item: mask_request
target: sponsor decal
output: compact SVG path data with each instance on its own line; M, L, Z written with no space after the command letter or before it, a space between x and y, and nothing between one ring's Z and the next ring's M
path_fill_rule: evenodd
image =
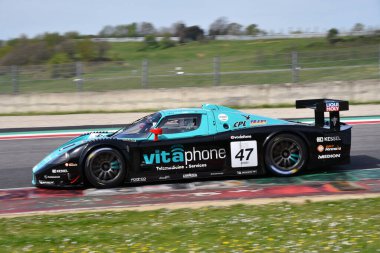
M176 170L180 170L185 168L185 166L181 165L175 165L171 166L158 166L155 168L159 171L165 171Z
M44 178L47 179L59 179L62 177L58 175L44 175Z
M213 176L224 175L224 172L212 172L211 171L210 176Z
M219 120L224 122L228 121L228 115L224 114L219 114L218 117Z
M198 162L212 160L222 159L226 158L226 151L224 148L214 149L203 149L199 150L194 147L189 150L185 150L182 145L173 145L170 151L166 151L157 149L153 153L147 154L143 154L143 160L147 165L158 164L179 163L183 163L186 165L193 162Z
M136 142L136 140L134 139L127 138L123 138L124 141L132 142ZM153 126L152 125L152 127L153 127Z
M65 167L76 167L79 165L76 163L65 163Z
M256 167L258 164L257 145L257 141L255 140L251 140L249 141L240 141L232 142L230 143L231 151L231 167L233 168L250 167Z
M324 150L324 146L323 145L319 145L317 148L318 152L323 152Z
M146 182L146 177L141 177L137 178L131 178L130 181L133 182Z
M246 121L238 121L240 122L235 122L233 126L236 127L245 127L246 125Z
M58 173L68 173L68 170L66 169L52 169L52 173L56 174L56 173L60 174Z
M338 145L326 145L325 151L341 151L342 148Z
M39 182L38 180L39 184L48 185L53 185L54 183L54 181L39 180Z
M188 174L183 174L183 178L185 179L186 178L196 178L199 176L195 173L186 173Z
M318 155L318 159L331 159L340 158L341 156L341 154L325 154L323 155Z
M251 120L250 125L252 126L259 125L263 125L267 124L267 120Z
M250 120L250 115L243 115L241 116L245 117L246 120Z
M339 111L339 102L327 102L326 105L326 111L329 112L335 111Z
M257 174L257 170L249 170L247 171L237 171L237 174L240 175L252 175Z
M250 139L253 137L250 135L240 135L238 136L233 136L229 137L233 140L237 139L235 140L242 139Z
M316 140L318 142L330 142L337 141L341 141L341 140L339 136L327 136L325 137L317 137Z
M207 164L190 164L186 167L189 168L203 168L207 167Z
M170 176L168 175L164 176L161 176L157 179L161 180L165 180L170 179Z

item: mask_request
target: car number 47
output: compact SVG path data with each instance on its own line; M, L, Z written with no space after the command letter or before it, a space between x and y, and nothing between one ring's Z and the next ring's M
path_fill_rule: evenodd
M252 153L252 151L255 149L251 148L247 148L245 149L240 149L240 151L236 154L235 158L238 159L240 159L240 161L244 160L242 159L249 160L250 157Z
M254 167L258 165L257 152L257 143L254 139L253 141L249 141L233 142L230 143L231 149L231 167L235 168L244 167Z

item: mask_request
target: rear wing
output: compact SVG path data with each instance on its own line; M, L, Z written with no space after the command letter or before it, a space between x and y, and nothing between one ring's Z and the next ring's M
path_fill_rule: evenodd
M296 100L296 109L303 108L307 108L314 109L315 115L315 125L321 127L325 126L324 117L324 112L329 112L329 121L330 129L335 131L340 130L340 118L339 111L345 111L349 110L349 102L347 101L331 99L309 99L305 100Z

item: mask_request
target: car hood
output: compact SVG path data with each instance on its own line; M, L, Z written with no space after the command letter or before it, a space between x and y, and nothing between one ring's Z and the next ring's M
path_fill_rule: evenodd
M79 136L65 143L57 148L36 165L33 168L33 172L35 173L37 172L48 164L50 163L53 164L57 164L69 159L68 153L67 152L74 149L79 147L88 142L97 139L104 139L109 138L110 133L108 132L90 132L92 133L87 133Z

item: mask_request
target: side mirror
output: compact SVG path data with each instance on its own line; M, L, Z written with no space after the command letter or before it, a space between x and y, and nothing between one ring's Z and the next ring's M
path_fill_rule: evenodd
M162 128L152 128L154 129L150 129L150 132L154 134L154 141L158 141L158 136L162 134Z

